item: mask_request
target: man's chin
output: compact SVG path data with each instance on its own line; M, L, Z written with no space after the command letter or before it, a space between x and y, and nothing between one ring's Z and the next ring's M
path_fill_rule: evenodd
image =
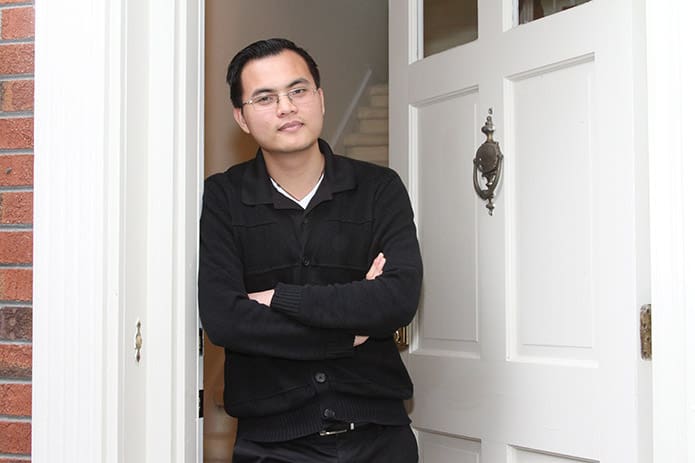
M272 147L268 147L267 151L280 154L296 154L303 153L312 149L318 144L318 139L306 141L298 141L294 143L284 143L278 144Z

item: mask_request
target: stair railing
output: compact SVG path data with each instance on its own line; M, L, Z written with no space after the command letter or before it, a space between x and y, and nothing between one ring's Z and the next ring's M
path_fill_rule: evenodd
M330 142L331 146L336 146L338 141L342 136L356 109L359 104L371 78L372 72L372 68L367 68L363 77L356 89L350 102L346 108L333 136Z

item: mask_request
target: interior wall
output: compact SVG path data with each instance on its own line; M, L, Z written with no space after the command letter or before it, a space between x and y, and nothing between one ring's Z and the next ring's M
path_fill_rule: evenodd
M367 71L371 69L370 83L386 83L388 78L388 0L207 0L205 18L205 177L224 170L255 155L257 144L237 126L232 114L233 109L225 79L228 63L238 51L256 40L273 37L286 37L307 50L318 62L326 104L326 112L322 137L330 141L335 137L337 130ZM204 461L208 463L230 462L236 424L222 411L222 372L224 352L221 348L211 345L206 337L204 362L205 416ZM340 152L341 146L338 142L335 147Z
M367 71L372 70L371 83L387 83L388 63L388 0L206 0L205 128L205 176L221 171L254 155L258 145L240 130L233 119L228 87L225 80L228 63L237 51L256 40L273 37L286 37L307 50L318 63L326 101L326 113L322 137L330 140L334 137L344 115Z

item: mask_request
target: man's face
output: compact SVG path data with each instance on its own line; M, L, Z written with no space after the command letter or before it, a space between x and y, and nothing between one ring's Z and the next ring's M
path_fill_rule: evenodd
M252 135L264 152L272 154L301 152L315 145L323 127L324 102L322 90L312 93L299 103L294 103L284 94L299 87L314 89L315 84L307 65L301 56L294 52L286 50L279 54L249 61L244 67L241 74L242 94L242 101L248 101L258 96L268 94L281 94L278 103L265 107L249 104L234 109L234 116L242 130Z

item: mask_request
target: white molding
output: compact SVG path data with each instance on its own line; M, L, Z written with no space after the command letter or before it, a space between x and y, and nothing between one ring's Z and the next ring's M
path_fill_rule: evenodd
M191 462L199 460L198 377L196 289L197 257L197 229L202 177L203 0L76 0L67 5L46 0L36 0L34 311L32 462ZM143 321L144 341L142 362L136 363L133 354L133 317Z
M124 236L123 219L123 145L122 141L123 125L123 81L124 65L123 61L124 35L123 15L125 6L122 1L111 1L106 6L106 32L109 36L104 63L107 70L105 99L108 114L103 122L106 132L104 147L105 171L99 174L107 189L106 208L106 219L104 224L105 254L105 261L101 263L106 268L105 277L107 282L101 338L103 342L103 382L102 436L101 461L105 463L119 463L123 447L123 416L121 404L123 381L121 362L121 353L124 348L122 341L122 290L123 258L122 253Z
M648 0L646 4L647 32L648 117L650 191L650 210L653 347L654 462L695 462L695 380L694 376L695 348L693 341L695 281L694 269L695 255L692 239L695 228L695 211L689 202L693 195L692 179L695 174L690 138L694 122L695 95L691 86L695 75L692 59L695 54L695 33L691 24L695 8L689 0Z
M172 199L174 239L173 277L174 305L173 329L175 342L173 346L175 365L173 372L173 411L174 421L181 424L173 430L173 454L172 463L203 462L202 421L198 415L198 389L202 387L202 358L198 354L198 332L199 324L197 308L198 225L202 197L204 124L204 67L205 63L204 42L204 0L178 0L176 19L177 42L188 46L179 46L176 51L175 88L177 105L175 109L174 132L175 161L173 182L174 192Z
M112 59L119 48L119 32L108 17L119 4L84 0L73 1L69 7L47 0L36 0L34 249L32 462L74 461L104 461L104 449L111 449L119 436L117 405L118 387L110 383L118 369L116 350L119 345L113 331L105 329L115 320L110 310L117 309L118 273L118 230L119 202L115 195L120 180L118 167L119 141L111 138L119 123L118 106L108 104L118 100L118 69L110 67L119 61Z

